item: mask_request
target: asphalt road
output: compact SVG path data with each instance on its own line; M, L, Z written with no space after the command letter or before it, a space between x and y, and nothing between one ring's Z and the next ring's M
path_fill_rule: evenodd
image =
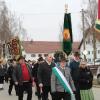
M15 94L15 92L13 88L12 94L13 95L9 96L7 90L8 92L8 84L5 84L4 86L4 90L0 90L0 100L18 100L18 98ZM100 88L98 87L93 87L93 91L95 99L96 100L100 100ZM37 98L34 93L35 89L33 87L33 95L32 100L37 100ZM24 94L24 99L22 100L26 100L26 94Z

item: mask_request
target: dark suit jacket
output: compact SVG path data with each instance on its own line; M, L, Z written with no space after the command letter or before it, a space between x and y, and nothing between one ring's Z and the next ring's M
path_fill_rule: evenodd
M14 82L19 82L17 83L21 84L23 83L22 76L22 72L21 65L18 63L16 67L14 69L13 74L13 78ZM28 70L31 78L30 82L34 81L33 80L31 67L27 64L26 65Z
M55 64L53 63L50 64L52 65L48 65L48 64L45 60L43 63L39 64L38 73L37 72L38 83L42 83L44 87L45 86L50 86L51 84L51 77L52 71L52 67L55 67Z

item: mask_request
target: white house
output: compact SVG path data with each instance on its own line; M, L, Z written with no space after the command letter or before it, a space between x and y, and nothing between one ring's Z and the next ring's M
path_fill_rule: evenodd
M92 63L94 60L94 55L93 42L93 37L92 32L95 30L91 29L89 32L88 30L85 36L85 50L87 51L86 58L89 63ZM100 33L95 32L96 42L96 59L100 59ZM83 55L83 50L84 52L83 45L83 40L82 40L79 47L80 49L80 53L82 57L83 58L84 58Z
M22 52L26 59L27 60L37 60L40 55L44 58L45 58L46 54L51 53L53 55L55 51L63 50L62 49L62 44L60 42L46 41L24 41L23 40L22 45L24 49L24 51ZM78 51L78 49L80 42L74 42L73 45L73 51Z

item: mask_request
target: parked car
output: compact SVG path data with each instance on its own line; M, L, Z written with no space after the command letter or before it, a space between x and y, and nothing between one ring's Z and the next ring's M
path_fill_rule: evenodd
M97 70L97 81L99 85L100 83L100 65Z

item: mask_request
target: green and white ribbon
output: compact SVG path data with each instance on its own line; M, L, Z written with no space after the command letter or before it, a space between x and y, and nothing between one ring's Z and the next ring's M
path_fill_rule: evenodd
M71 100L75 100L75 96L69 84L66 79L62 73L57 67L53 67L52 70L52 71L58 79L61 85L62 85L66 92L70 93L71 95Z

